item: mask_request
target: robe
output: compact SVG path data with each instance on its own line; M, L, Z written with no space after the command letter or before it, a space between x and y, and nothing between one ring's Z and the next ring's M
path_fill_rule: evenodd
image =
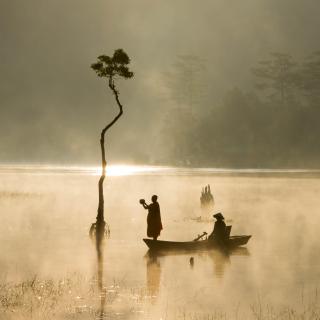
M153 203L151 203L148 207L147 226L147 236L152 238L157 237L159 236L162 229L162 225L160 211L160 207L157 201Z

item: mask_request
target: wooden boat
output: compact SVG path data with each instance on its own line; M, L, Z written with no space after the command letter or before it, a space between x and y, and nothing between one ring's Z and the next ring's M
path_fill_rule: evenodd
M208 239L197 241L188 241L184 242L172 241L168 241L148 239L143 239L143 240L149 248L151 250L155 251L178 250L206 250L215 248L230 249L247 244L252 235L242 235L240 236L230 236L226 242L222 244L214 240L208 240Z

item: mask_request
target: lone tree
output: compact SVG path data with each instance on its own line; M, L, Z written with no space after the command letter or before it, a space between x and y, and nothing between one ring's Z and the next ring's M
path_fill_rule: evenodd
M98 252L105 232L104 209L104 201L103 184L106 173L106 164L107 166L105 151L105 144L104 146L106 132L116 123L123 113L123 107L119 99L119 92L115 85L115 80L118 78L128 79L133 77L133 72L130 71L128 67L130 59L123 49L116 49L112 57L106 55L102 55L97 58L98 61L92 64L91 67L99 77L106 79L111 90L114 96L119 109L119 111L115 118L102 129L100 139L102 162L102 172L98 183L99 191L99 201L95 226L96 228L96 240Z

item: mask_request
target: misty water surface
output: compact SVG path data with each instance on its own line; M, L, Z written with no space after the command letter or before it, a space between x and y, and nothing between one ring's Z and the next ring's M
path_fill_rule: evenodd
M120 167L112 172L105 185L106 220L110 224L111 236L105 246L104 281L108 294L113 295L108 301L106 312L116 318L166 319L220 313L232 318L245 318L252 313L253 306L260 303L278 308L287 306L299 308L316 296L319 284L320 266L318 230L320 201L319 196L320 179L317 172L217 172L213 170L195 170L168 168L138 168L126 171ZM97 207L97 174L96 169L35 167L2 167L0 185L1 222L0 227L0 260L1 282L17 283L32 278L57 280L77 276L93 286L96 273L96 255L94 245L87 236L90 225L95 219ZM214 222L197 222L192 219L201 215L199 198L202 186L210 183L215 200L214 212L222 211L228 224L233 224L232 235L252 234L252 238L245 249L237 251L229 255L216 251L150 257L142 240L146 235L146 212L138 202L141 197L150 202L151 194L158 194L164 228L159 239L172 240L191 240L204 231L211 232ZM79 319L89 319L92 311L99 308L99 293L94 291L84 291L76 287L70 289L70 305L68 310L61 310L60 319L68 319L68 311ZM89 292L94 297L90 306L82 301ZM190 267L189 258L194 256L194 266Z

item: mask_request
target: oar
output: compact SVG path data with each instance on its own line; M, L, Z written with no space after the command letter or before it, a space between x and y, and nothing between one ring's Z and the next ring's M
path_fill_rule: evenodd
M196 238L192 241L197 241L204 237L206 234L207 236L207 232L203 232L203 234L202 235L198 235L197 238Z

